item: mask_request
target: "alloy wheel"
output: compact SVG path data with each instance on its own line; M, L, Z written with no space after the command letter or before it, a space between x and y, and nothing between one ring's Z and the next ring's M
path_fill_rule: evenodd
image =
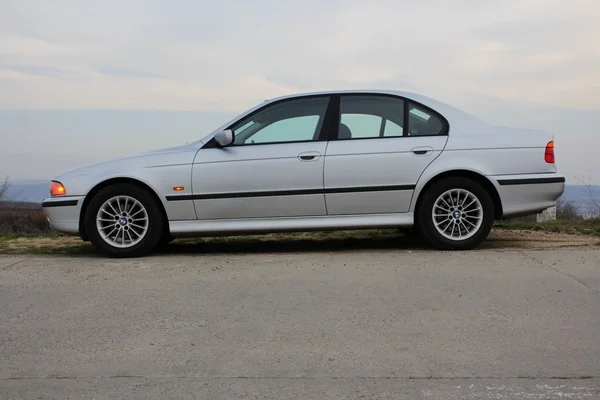
M103 203L97 212L96 223L98 231L102 239L108 244L115 247L124 248L132 247L139 243L144 237L148 231L149 223L148 212L141 202L132 197L121 195L112 197Z
M464 240L470 238L478 232L483 222L483 208L479 199L470 191L463 189L451 189L441 194L434 203L432 211L432 220L437 231L444 237L451 240L456 241Z

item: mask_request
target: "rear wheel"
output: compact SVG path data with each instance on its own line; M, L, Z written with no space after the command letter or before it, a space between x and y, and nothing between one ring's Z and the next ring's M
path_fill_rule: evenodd
M175 239L176 238L172 237L168 231L165 231L154 250L160 252L162 252L168 249L168 247Z
M100 190L91 200L85 215L85 227L91 243L101 252L111 257L138 257L150 253L159 243L163 235L165 222L159 205L152 195L147 190L132 184L116 184Z
M455 250L466 250L474 248L483 242L488 236L492 228L494 217L493 203L491 197L481 185L470 179L457 177L442 180L433 184L424 195L424 199L417 212L422 233L431 244L440 249Z

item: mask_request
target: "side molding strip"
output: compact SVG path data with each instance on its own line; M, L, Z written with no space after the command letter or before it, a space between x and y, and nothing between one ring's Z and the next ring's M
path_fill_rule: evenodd
M78 200L62 200L58 201L50 201L42 202L41 206L44 208L55 207L71 206L75 206L78 204Z
M565 183L565 177L553 177L549 178L532 178L516 179L498 180L499 185L505 186L506 185L517 185L540 184L563 183Z
M174 195L166 196L166 201L181 201L198 200L215 199L238 198L265 197L302 195L321 194L354 193L385 191L393 191L414 190L417 185L390 185L386 186L372 186L358 187L338 188L316 189L292 190L273 191L251 192L242 192L222 193L187 195Z

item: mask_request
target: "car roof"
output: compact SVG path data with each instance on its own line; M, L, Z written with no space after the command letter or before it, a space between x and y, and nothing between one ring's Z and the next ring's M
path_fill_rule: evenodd
M432 109L442 115L448 121L449 127L449 133L455 135L467 135L480 132L484 132L490 125L476 117L455 107L424 95L412 92L395 90L371 89L346 89L344 90L337 90L319 91L289 94L265 100L263 103L256 104L251 108L233 118L225 123L205 137L200 141L205 141L209 139L217 132L229 126L234 122L269 103L287 99L297 98L321 95L348 94L384 94L402 97L422 104Z
M401 97L418 102L436 111L447 119L451 129L458 127L464 128L484 125L489 125L477 117L453 106L422 94L412 92L396 90L372 89L345 89L343 90L333 90L297 93L281 96L266 100L266 102L273 102L286 99L297 98L321 95L348 94L375 94L392 95Z

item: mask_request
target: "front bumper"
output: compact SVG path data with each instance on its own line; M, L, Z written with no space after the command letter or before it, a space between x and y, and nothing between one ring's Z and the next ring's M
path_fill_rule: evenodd
M79 220L84 197L82 196L66 196L64 197L56 197L47 199L42 202L42 208L45 215L48 220L51 227L55 231L67 234L75 235L79 235Z

